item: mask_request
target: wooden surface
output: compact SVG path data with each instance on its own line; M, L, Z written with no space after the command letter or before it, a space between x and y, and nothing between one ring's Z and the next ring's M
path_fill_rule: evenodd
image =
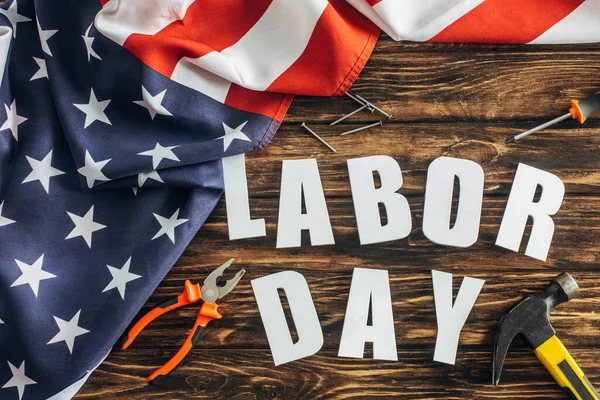
M281 129L267 150L246 156L253 218L266 218L267 237L229 242L223 201L147 304L154 304L180 292L184 279L202 280L213 267L233 256L248 271L244 279L223 303L224 320L213 322L191 358L162 387L148 386L144 379L178 349L198 311L194 307L167 315L149 327L128 352L114 351L93 375L77 397L81 399L347 399L388 398L411 399L559 399L565 396L532 353L517 339L509 352L500 387L491 386L491 343L497 320L523 294L542 289L559 271L570 271L580 284L582 296L556 308L552 315L553 327L594 385L600 387L600 162L600 119L590 120L584 127L571 120L516 144L504 145L504 139L565 112L570 98L581 98L600 90L600 46L516 46L396 43L383 37L353 90L394 115L382 128L341 138L338 133L380 119L377 114L363 113L335 128L326 124L357 107L349 98L296 98ZM427 240L421 230L426 173L429 162L442 155L471 159L481 164L485 172L485 191L479 241L468 249L437 246ZM287 269L300 271L308 281L324 332L325 344L317 355L275 368L249 280ZM567 194L555 221L556 229L548 260L541 262L517 253L493 245L515 171L519 161L555 173L565 182ZM404 181L402 192L409 201L413 216L413 231L407 239L377 245L359 246L345 159L370 155L391 155L401 164ZM352 271L356 266L389 269L398 348L398 362L372 360L369 345L364 359L337 358L337 354ZM318 161L336 242L335 246L311 247L306 234L301 248L275 250L281 160L315 157ZM464 274L487 282L463 330L455 366L432 362L436 328L430 269L453 272L456 291ZM305 120L339 151L334 155L298 127Z

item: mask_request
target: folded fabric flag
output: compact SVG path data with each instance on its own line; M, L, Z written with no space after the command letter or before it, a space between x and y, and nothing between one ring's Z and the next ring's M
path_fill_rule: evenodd
M379 30L346 2L315 2L280 25L274 17L294 5L285 1L266 21L270 2L197 1L111 1L103 5L97 1L11 0L0 6L0 187L0 399L64 399L73 397L93 369L100 363L215 207L223 192L221 158L265 147L273 137L294 93L329 95L345 91L359 73L376 41ZM221 51L245 64L237 76L227 61L217 60L210 66L194 59ZM294 20L306 21L302 39ZM320 73L319 61L327 62L328 73ZM312 41L310 31L319 32L318 38ZM208 71L228 73L220 78ZM269 88L280 93L256 92ZM231 49L246 39L247 45ZM337 36L349 34L348 42Z
M587 43L600 41L600 0L530 0L524 1L502 0L347 0L395 40L431 41L436 42L478 42L523 44L566 43Z
M409 20L412 39L428 40L437 35L422 35L428 15L436 22L452 9L446 2L389 2L416 5L402 10L408 13L380 13L379 4L352 2L368 19L344 0L102 0L8 0L0 6L0 102L0 189L0 399L67 399L73 396L105 356L217 204L223 192L221 158L264 148L276 133L294 94L329 96L343 94L358 76L377 40L379 29L369 18L398 39L402 36L390 28ZM546 9L567 13L559 1L546 2ZM440 32L450 24L436 24Z

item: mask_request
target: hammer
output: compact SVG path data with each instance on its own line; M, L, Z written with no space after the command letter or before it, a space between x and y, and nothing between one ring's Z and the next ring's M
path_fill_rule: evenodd
M558 339L549 319L550 313L557 305L575 298L579 293L579 288L575 280L567 273L560 273L543 292L526 296L516 304L501 318L494 342L492 380L493 384L498 385L505 358L510 344L516 335L520 335L533 350L535 354L561 387L567 391L573 399L584 400L600 400L600 396L566 349L562 342Z

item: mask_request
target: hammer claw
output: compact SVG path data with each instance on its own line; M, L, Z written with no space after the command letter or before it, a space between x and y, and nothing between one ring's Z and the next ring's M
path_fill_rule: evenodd
M494 342L493 354L492 377L492 383L497 386L499 383L505 359L510 345L515 336L519 333L514 327L514 325L509 323L505 324L504 321L507 319L506 316L500 321L500 326L496 334Z
M579 289L574 279L568 273L562 273L551 282L550 286L540 293L526 296L509 310L501 319L494 340L492 374L492 383L498 386L504 362L511 342L517 334L523 339L561 386L573 394L575 398L585 400L600 400L599 395L572 358L562 343L558 339L550 321L550 312L558 305L576 297L579 293Z

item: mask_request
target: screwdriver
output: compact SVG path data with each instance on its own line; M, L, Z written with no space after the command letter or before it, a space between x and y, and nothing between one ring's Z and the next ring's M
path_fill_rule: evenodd
M506 144L514 142L523 138L531 134L565 120L570 118L577 119L580 124L583 124L587 119L600 110L600 92L599 92L583 100L570 100L571 107L568 113L536 127L527 131L512 137L505 141Z

